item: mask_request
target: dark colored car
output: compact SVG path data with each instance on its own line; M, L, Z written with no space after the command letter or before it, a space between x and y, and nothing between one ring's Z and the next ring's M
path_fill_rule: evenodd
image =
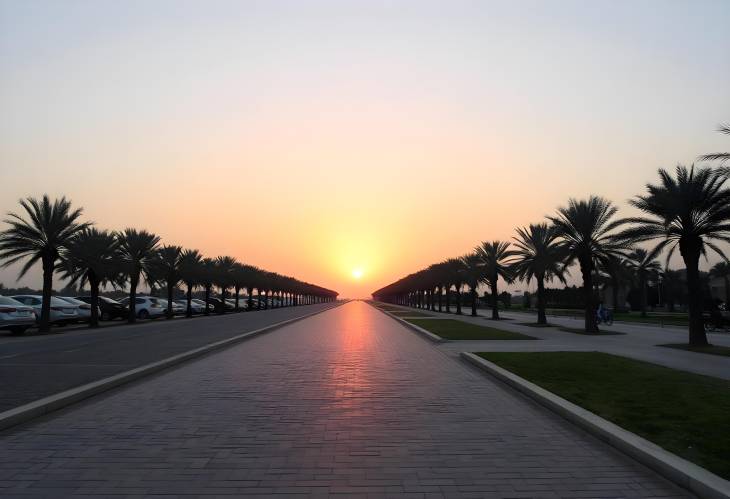
M105 297L99 295L99 306L101 314L100 317L101 320L112 320L116 318L124 318L128 317L128 307L115 300ZM91 296L76 296L75 299L91 304Z
M226 302L225 305L223 303L219 298L215 298L211 297L208 302L215 307L215 312L220 312L222 306L226 306L225 307L225 311L228 312L233 311L235 310L235 306L231 304Z

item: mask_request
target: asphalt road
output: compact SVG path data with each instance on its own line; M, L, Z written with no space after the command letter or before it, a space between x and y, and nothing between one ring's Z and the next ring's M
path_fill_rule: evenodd
M79 330L50 335L0 338L0 412L4 411L77 386L94 381L220 340L330 307L335 304L319 304L187 319L159 320L137 324L103 328L96 330Z

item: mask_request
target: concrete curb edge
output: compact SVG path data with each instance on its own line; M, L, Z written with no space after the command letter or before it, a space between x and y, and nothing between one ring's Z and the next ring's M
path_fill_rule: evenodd
M596 437L645 465L676 484L704 498L713 499L730 499L730 482L712 473L701 467L667 451L645 439L618 426L544 389L485 359L469 352L462 352L461 357L469 362L587 431Z

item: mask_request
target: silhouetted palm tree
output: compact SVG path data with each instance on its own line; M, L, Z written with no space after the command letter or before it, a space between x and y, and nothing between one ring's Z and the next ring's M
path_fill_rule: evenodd
M716 242L730 242L730 190L724 185L730 176L727 169L695 168L678 165L674 177L664 169L659 170L660 184L647 184L648 193L631 200L631 204L648 215L629 219L634 226L622 232L623 237L638 242L659 239L658 251L668 247L667 262L678 248L686 266L689 307L689 344L694 345L707 345L707 340L704 329L703 312L703 294L699 271L699 257L709 249L723 255Z
M477 288L480 282L486 277L485 272L485 268L481 259L478 254L473 253L462 256L460 259L463 264L463 274L465 282L469 287L470 295L472 301L471 310L471 316L477 316L477 303L478 297Z
M203 265L202 260L202 256L198 250L191 249L187 249L182 251L179 262L179 271L181 279L186 284L186 300L187 302L186 317L192 317L192 294L193 288L197 286L201 280L202 269Z
M585 332L598 332L593 296L593 282L592 277L598 263L602 265L607 265L611 256L621 252L626 247L611 233L625 221L613 218L617 210L608 200L594 195L585 200L570 199L568 206L559 208L556 216L548 217L553 223L560 239L560 246L566 253L566 265L578 260L583 280L583 288L585 304Z
M234 273L237 263L234 257L226 256L218 256L215 261L214 283L218 286L221 292L221 306L218 311L219 314L225 314L226 308L227 291L233 284Z
M144 275L147 279L156 254L157 246L160 240L160 237L145 230L139 230L128 228L117 234L119 252L124 271L129 280L130 289L129 292L129 313L128 322L133 324L136 320L136 296L137 288L140 278Z
M217 269L215 260L208 258L203 258L201 262L200 269L199 284L204 288L205 298L205 306L204 315L210 315L210 306L211 290L213 286Z
M661 248L654 248L651 252L641 248L636 248L627 255L626 263L633 272L638 284L641 293L640 302L641 316L646 317L648 285L649 280L652 275L656 276L661 270L661 265L656 259L658 253Z
M612 292L612 301L614 310L617 311L621 308L618 303L619 299L619 292L621 287L633 281L634 275L632 270L627 263L627 261L622 255L617 254L609 256L608 260L600 267L607 277L607 281L610 283Z
M723 279L724 286L725 292L725 303L727 307L730 307L730 263L725 260L719 262L713 266L710 270L710 276L714 278L718 278Z
M461 292L464 282L464 263L458 258L450 258L445 262L447 266L449 278L447 290L446 307L448 313L450 304L449 299L449 294L451 286L454 286L456 295L456 308L457 306L456 314L462 315Z
M79 223L78 220L82 213L82 209L72 209L71 202L64 197L52 201L45 194L41 200L31 197L20 200L20 204L25 211L26 219L15 213L7 213L8 218L3 221L10 227L0 233L0 259L4 260L1 267L6 267L27 258L20 271L19 278L23 277L31 267L40 261L43 269L43 297L39 327L41 332L47 332L49 328L52 281L54 270L61 251L69 242L76 233L90 226L90 223Z
M699 159L702 161L714 161L719 160L721 164L729 160L730 160L730 153L725 152L723 153L713 153L700 156ZM722 124L718 129L719 132L730 135L730 124Z
M538 314L537 323L542 325L547 324L546 312L545 282L557 278L565 284L564 274L566 270L562 264L565 259L565 253L558 243L558 235L554 226L543 223L538 224L532 224L527 228L517 228L518 237L513 238L516 249L514 253L515 258L512 262L514 277L529 283L534 277L537 282L537 302Z
M516 254L509 249L510 242L494 241L492 242L483 242L475 248L475 252L481 261L484 268L484 281L490 288L492 296L492 319L499 319L498 304L499 293L498 292L498 279L501 277L506 283L510 283L514 279L513 271L510 265L509 258Z
M166 286L167 306L166 314L168 320L174 318L173 307L173 297L174 289L181 280L180 265L183 250L182 247L173 245L165 245L158 249L156 255L153 260L153 264L155 269L155 273Z
M89 327L94 328L99 326L99 290L101 285L110 282L121 285L121 270L118 260L118 242L115 234L93 228L86 228L74 234L61 254L61 268L63 273L63 277L69 279L69 286L78 284L81 288L87 281L90 287L91 304L91 314Z

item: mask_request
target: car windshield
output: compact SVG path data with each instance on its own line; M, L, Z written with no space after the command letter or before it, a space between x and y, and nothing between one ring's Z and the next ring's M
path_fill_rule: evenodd
M70 297L63 297L59 296L57 298L71 304L76 305L82 305L86 303Z
M24 305L20 302L16 300L9 297L1 296L0 297L0 305L2 305L23 306Z
M51 297L50 304L53 306L67 307L72 305L73 304L69 302L64 300L57 297Z

